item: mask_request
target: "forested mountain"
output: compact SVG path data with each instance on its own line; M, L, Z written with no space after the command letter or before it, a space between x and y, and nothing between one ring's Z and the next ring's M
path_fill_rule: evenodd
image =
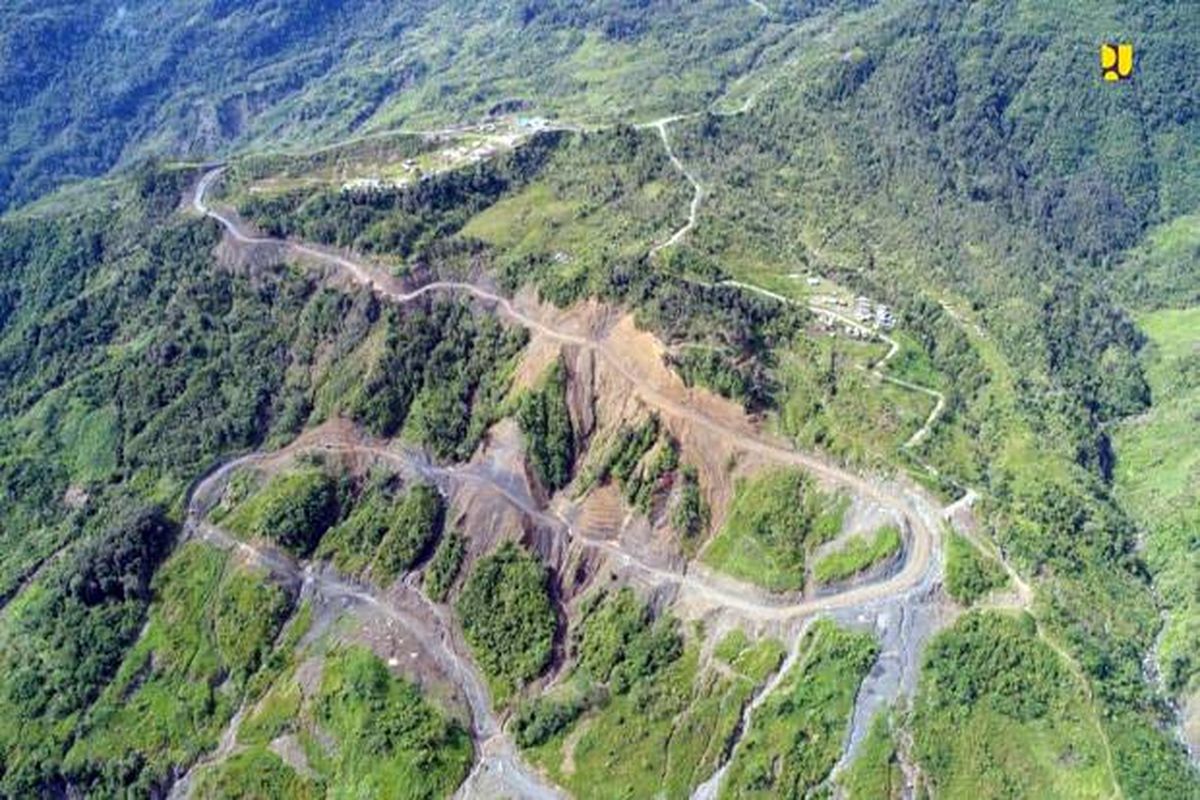
M38 196L67 180L96 175L152 152L206 158L236 145L323 142L384 128L438 125L473 120L496 108L610 121L700 108L746 69L780 32L738 0L652 3L618 0L597 3L560 0L501 2L416 0L400 3L365 0L289 3L267 0L241 3L218 0L104 0L92 3L18 1L0 9L0 208ZM788 16L801 16L818 3L798 3Z
M309 2L194 0L13 1L0 10L0 647L0 797L388 796L401 784L415 797L523 795L666 796L1200 797L1200 539L1196 527L1200 370L1200 15L1182 3L884 0L449 0ZM1101 79L1098 45L1132 41L1136 68L1128 81Z

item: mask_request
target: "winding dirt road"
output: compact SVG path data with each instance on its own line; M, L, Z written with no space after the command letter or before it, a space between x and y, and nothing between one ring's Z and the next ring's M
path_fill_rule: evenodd
M496 307L499 314L549 339L593 352L629 383L634 394L659 413L681 419L732 442L738 448L773 462L802 468L893 511L909 523L912 538L903 568L886 580L838 594L782 606L765 606L706 583L692 575L664 572L656 577L676 581L718 602L770 618L781 619L844 608L859 607L892 597L922 583L938 566L938 549L943 513L926 494L914 488L885 485L881 480L853 474L816 455L800 452L759 435L732 429L674 397L668 396L630 369L628 362L603 341L556 329L518 308L512 300L467 282L436 281L409 292L396 287L394 278L372 265L302 243L247 234L233 216L210 207L204 197L224 168L216 166L200 179L193 197L194 210L218 221L232 238L243 245L280 248L335 267L383 299L402 304L439 291L466 294ZM608 544L616 558L630 558L617 544Z
M814 313L836 321L882 341L889 346L888 353L870 368L872 374L880 380L929 396L935 400L935 404L923 425L901 446L907 449L913 448L929 435L932 427L944 411L946 404L946 396L940 391L888 375L881 370L900 352L900 344L893 338L882 332L869 327L840 313L836 310L814 303L802 303L784 295L750 283L734 280L723 280L720 285L736 287L768 297L782 303L805 307Z
M452 620L417 588L402 582L387 596L372 587L344 578L328 567L300 564L284 554L240 540L206 519L231 475L239 468L290 458L311 451L342 451L375 452L374 447L339 448L319 440L295 444L278 451L253 453L230 460L199 480L189 495L184 532L185 538L204 541L221 549L238 551L252 562L300 586L302 593L319 596L323 601L361 604L398 624L432 657L438 668L462 694L468 706L471 735L477 746L475 766L456 796L483 796L495 789L531 800L560 800L564 796L525 764L492 710L490 696ZM239 715L222 737L227 752L233 746ZM180 781L177 796L185 796L191 784L191 772ZM470 793L485 778L489 789ZM196 766L220 759L216 753Z
M302 566L284 554L237 539L206 519L232 474L242 467L276 465L304 455L319 454L369 457L396 467L399 472L431 482L449 499L456 484L473 484L492 493L534 523L556 532L581 547L598 549L660 583L677 583L681 596L701 599L753 621L799 621L791 643L792 654L743 710L741 732L747 732L754 712L787 675L797 656L804 631L820 612L885 612L884 604L868 586L816 601L780 604L751 590L745 597L686 569L672 570L647 563L614 542L585 536L556 514L541 510L531 496L499 482L479 465L440 466L431 462L423 452L368 439L356 430L335 427L315 430L281 450L258 452L232 459L199 480L189 498L185 535L224 549L238 551L255 563L303 587L302 591L327 601L361 603L403 626L433 658L442 673L461 691L468 705L478 757L473 771L456 796L464 798L505 794L538 800L563 796L527 765L491 710L489 695L454 624L443 608L430 601L413 586L402 584L387 596L370 586L342 578L331 567ZM930 569L917 584L885 598L887 607L928 592L938 572ZM715 796L729 763L728 758L694 795L701 798ZM191 782L191 772L182 779L177 797L184 797ZM234 741L236 720L224 738ZM201 763L213 763L218 757L213 756Z
M872 372L878 379L932 397L936 402L925 422L901 447L911 450L928 436L932 426L944 411L947 401L943 392L884 374L881 370L900 350L900 344L882 332L873 330L831 309L812 303L804 304L755 284L734 280L724 280L720 284L742 288L787 304L806 306L810 310L877 337L889 345L889 352L873 367ZM675 122L698 117L699 112L667 116L639 126L656 130L672 165L694 188L686 222L665 241L652 247L648 253L652 257L663 250L677 244L696 226L699 212L705 196L705 189L699 180L683 163L670 143L667 126ZM739 107L724 112L711 107L708 112L717 116L734 117L750 112L758 96L771 82L748 95ZM757 0L749 0L750 4L770 16L770 10ZM933 474L937 474L937 470L926 464L922 465Z
M745 592L686 568L676 570L644 562L615 542L587 538L558 515L538 508L533 501L464 468L414 463L412 456L363 443L325 442L321 449L366 452L415 468L431 479L481 481L531 518L583 546L600 549L620 563L627 564L660 583L678 585L679 593L757 621L790 621L830 612L874 611L928 591L940 574L940 534L945 514L924 492L848 472L818 456L802 453L757 434L735 430L650 384L604 341L555 328L518 307L513 300L467 282L437 281L407 292L392 277L371 264L307 244L248 234L233 215L209 207L205 196L224 169L218 166L201 176L192 199L194 210L219 222L232 240L243 246L275 248L328 265L389 302L406 303L439 291L465 294L494 307L498 314L551 340L593 352L626 381L644 403L662 414L686 420L770 461L800 467L894 511L909 524L910 540L902 569L883 580L832 595L793 602L776 602L747 586ZM549 798L561 795L521 762L516 749L493 716L487 694L470 660L452 647L452 624L437 633L446 670L461 688L471 708L472 728L481 754L460 795L487 794L498 787L524 797ZM323 592L369 603L390 616L402 613L362 587L353 586L333 576L307 574L305 580L321 580ZM231 463L208 476L210 480L254 459L253 455ZM200 533L216 540L223 537L210 526L198 526ZM400 620L410 627L420 620L410 615ZM699 192L693 200L693 216L703 194Z
M662 250L676 245L681 239L695 227L698 215L704 196L704 191L700 182L689 172L675 153L670 144L666 128L669 123L685 118L681 116L673 116L654 121L648 126L654 128L658 133L669 159L676 170L684 176L691 184L693 188L693 197L690 203L688 217L686 223L676 231L665 241L652 247L649 252L651 257Z
M570 542L599 551L661 583L678 585L683 593L712 605L739 612L752 621L783 621L807 617L820 613L846 609L860 610L881 599L888 599L926 582L927 573L915 581L896 582L889 580L814 599L792 602L776 599L753 587L747 587L744 593L731 589L727 580L715 581L701 572L655 565L626 550L617 542L588 536L572 526L559 514L540 509L531 497L521 495L471 465L443 467L432 463L420 452L393 448L384 444L332 434L318 437L288 451L295 455L303 453L368 456L414 474L438 486L446 493L447 484L470 483L492 493L531 521L563 536ZM231 463L233 468L280 457L283 451L246 456ZM198 523L203 527L212 528L209 523ZM274 561L267 566L280 566Z

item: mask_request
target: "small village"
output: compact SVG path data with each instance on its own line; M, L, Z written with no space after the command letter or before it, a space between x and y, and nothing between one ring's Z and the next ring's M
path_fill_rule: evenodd
M396 188L426 179L438 173L485 161L501 153L511 151L527 138L551 127L550 121L542 117L532 116L507 116L498 118L489 116L475 125L466 125L426 134L425 139L439 144L445 142L448 146L405 159L397 166L385 165L373 174L355 177L341 183L341 191L351 193L363 193Z
M810 289L815 290L825 287L822 293L810 295L810 306L832 336L841 333L854 339L872 339L880 332L889 332L896 327L895 314L889 305L875 301L868 296L860 295L851 298L849 292L842 290L823 277L816 275L805 275L793 273L792 278L803 278Z

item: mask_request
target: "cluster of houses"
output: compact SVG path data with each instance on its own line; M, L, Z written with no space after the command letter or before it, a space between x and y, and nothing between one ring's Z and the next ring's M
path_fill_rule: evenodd
M465 125L426 135L431 141L453 145L441 150L438 156L445 169L469 163L479 163L515 146L529 134L548 129L552 124L547 118L535 116L518 116L514 118L486 118L477 125ZM405 176L397 179L387 179L375 177L356 178L343 183L342 190L346 192L363 193L385 189L392 189L409 183L415 179L424 180L428 177L416 159L409 158L400 163ZM483 141L465 142L461 140L462 136L474 131L487 135Z
M497 149L493 144L482 142L472 146L462 145L446 150L443 154L453 163L460 163L464 162L477 163L496 155Z
M412 178L408 177L397 179L383 179L375 177L361 177L349 180L343 183L341 188L343 192L363 194L386 189L393 189L408 184ZM404 160L401 164L402 170L409 176L416 177L420 175L420 169L416 160L410 158Z
M880 303L874 303L869 297L859 295L855 300L852 309L853 317L864 327L873 327L884 330L892 330L897 322L890 306ZM815 295L813 299L817 306L832 309L850 309L850 303L836 294ZM822 284L822 278L810 275L807 279L807 285L814 288ZM848 325L846 332L851 335L857 335L863 332ZM791 277L798 278L803 276L794 272Z
M361 193L384 189L391 189L410 183L415 179L424 180L429 177L414 158L404 159L400 166L406 176L400 179L358 178L343 183L342 190L346 192L356 192ZM471 145L460 145L442 151L439 155L450 165L457 165L467 163L479 163L496 155L501 149L497 144L489 142L481 142Z
M378 178L356 178L343 183L341 188L342 192L363 194L384 189L394 188L397 184L395 181L385 181Z
M817 319L824 325L830 336L835 336L840 334L852 339L869 340L875 336L868 328L850 322L843 317L839 317L837 312L833 312L823 308L814 309Z
M857 320L865 325L873 324L884 330L891 330L895 325L895 320L892 310L888 305L874 303L868 298L864 296L857 296L855 303L854 314Z

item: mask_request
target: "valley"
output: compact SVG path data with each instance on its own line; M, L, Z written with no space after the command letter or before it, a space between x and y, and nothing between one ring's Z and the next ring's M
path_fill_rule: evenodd
M195 211L217 220L238 248L266 248L314 268L326 267L333 282L343 277L395 304L409 303L436 292L462 293L533 333L532 349L542 342L574 351L573 359L590 354L616 375L641 402L665 417L696 428L720 442L724 450L757 456L768 462L796 466L895 513L907 532L899 568L867 584L797 602L711 572L694 562L664 561L661 554L642 551L634 540L589 537L566 520L579 514L567 498L542 508L534 501L520 465L498 466L488 460L459 467L439 467L400 445L365 439L351 428L318 429L282 451L244 457L228 464L200 485L196 496L207 495L234 467L264 458L274 459L304 452L380 459L432 483L451 499L464 485L511 507L530 523L564 540L548 547L550 554L592 549L616 570L657 593L674 586L671 609L688 617L776 631L794 658L813 619L829 615L852 626L868 625L888 648L860 692L838 768L850 763L870 721L888 705L913 694L923 642L948 619L946 607L931 598L941 580L942 526L970 511L974 491L944 507L931 494L912 484L852 473L821 457L799 452L765 437L729 406L702 399L650 363L633 355L640 347L622 338L623 322L606 331L579 324L522 297L508 298L478 283L435 281L413 288L370 262L306 243L256 235L230 211L213 209L206 200L207 190L221 177L221 166L202 175L190 203ZM526 797L554 791L517 759L514 748L491 714L490 705L476 680L458 688L468 696L477 751L482 755L471 775ZM791 667L789 659L745 707L743 730ZM945 405L941 392L901 381L911 390L938 398L925 424L904 445L913 446L928 434ZM696 797L716 796L727 764L696 790ZM884 335L889 351L872 369L880 381L894 380L880 371L899 350L899 344ZM810 307L855 330L863 326L827 308ZM454 668L453 684L474 672L468 661ZM370 604L403 601L347 592ZM1016 576L1023 600L1015 608L1027 608L1031 590ZM760 291L781 302L793 302L752 286L733 284L741 290ZM974 525L968 522L959 531L973 540ZM692 224L692 219L671 238L678 241ZM204 515L193 499L192 517ZM691 217L703 192L697 187Z
M0 798L597 798L1198 798L1194 474L1200 183L1188 89L1195 26L1172 4L940 4L914 0L702 0L698 3L564 0L205 6L186 0L104 1L86 8L16 6L0 14L0 73L0 138L0 699ZM1093 41L1136 41L1134 80L1099 80ZM26 39L62 59L24 56Z

